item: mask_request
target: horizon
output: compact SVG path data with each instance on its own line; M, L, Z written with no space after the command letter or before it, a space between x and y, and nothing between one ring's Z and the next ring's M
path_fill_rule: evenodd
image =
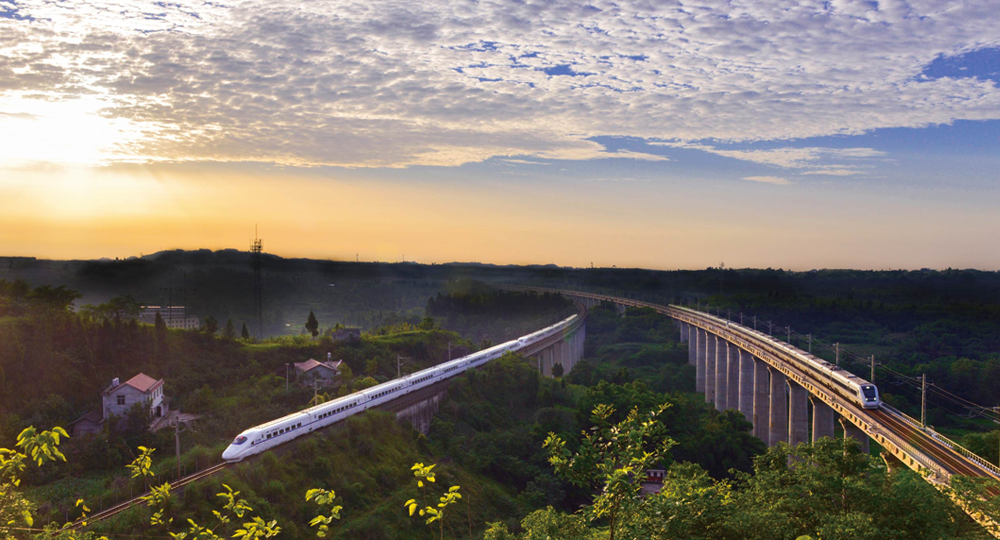
M692 272L714 270L753 271L776 271L798 273L821 272L827 271L834 272L924 272L970 271L979 272L1000 272L1000 268L994 269L969 267L871 268L834 267L814 268L802 268L739 266L709 266L697 268L662 268L627 266L581 266L561 265L553 262L501 263L485 261L466 261L452 260L448 261L384 260L357 260L307 257L275 253L264 250L263 254L286 260L299 260L348 264L409 264L427 266L488 266L502 268L554 267L565 270L637 270L657 272ZM249 250L243 250L236 248L169 248L136 255L88 258L77 258L65 259L20 255L0 254L0 259L31 259L42 262L123 262L133 260L157 261L151 258L177 253L190 253L207 252L213 254L228 252L234 253L249 254Z

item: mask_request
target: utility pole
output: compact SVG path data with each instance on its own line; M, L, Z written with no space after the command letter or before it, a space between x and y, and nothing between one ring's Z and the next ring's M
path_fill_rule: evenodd
M450 361L452 357L452 344L449 340L448 345L448 361Z
M808 342L808 352L810 353L812 352L811 347L812 337L810 332L807 336Z
M405 364L404 360L410 360L410 358L408 357L404 357L400 355L397 354L397 378L401 378L401 366Z
M180 429L179 431L180 421L180 412L178 409L177 414L177 418L174 423L175 431L175 449L177 465L177 478L180 479L181 477L181 462L180 441L179 437Z
M788 326L786 326L787 334L787 343L791 344L791 332L790 325Z
M740 316L740 324L743 325L744 323L744 315L741 311Z
M756 332L757 328L757 317L758 316L754 315L753 320L754 329Z
M874 382L875 378L875 359L874 355L871 355L871 370L870 381L868 382Z
M835 352L835 361L837 366L839 367L840 363L840 351L839 342L838 342L834 344Z
M921 378L921 428L926 430L926 374L924 373Z
M769 320L768 323L768 335L773 335L773 325L772 321Z
M289 387L289 363L285 362L286 369L286 373L285 377L286 381L286 392L288 391Z

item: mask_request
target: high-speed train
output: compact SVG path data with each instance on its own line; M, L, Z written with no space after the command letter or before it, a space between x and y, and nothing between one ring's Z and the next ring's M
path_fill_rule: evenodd
M844 398L853 402L866 409L875 409L880 407L881 403L879 391L874 384L816 356L796 348L765 333L690 309L674 307L702 318L709 317L725 327L730 331L757 340L762 340L778 352L784 352L783 358L790 359L795 367L805 372Z
M501 356L506 352L519 350L562 331L576 319L576 314L565 320L516 340L509 341L457 359L437 365L403 377L294 413L248 429L239 434L223 453L222 458L227 461L239 461L251 455L257 454L301 436L339 421L345 418L435 383L458 375L471 368L478 367Z

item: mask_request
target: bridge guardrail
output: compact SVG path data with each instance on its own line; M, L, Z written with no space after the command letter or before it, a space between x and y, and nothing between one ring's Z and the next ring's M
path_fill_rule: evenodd
M983 468L995 476L1000 477L1000 467L991 463L957 443L933 429L933 428L921 426L920 422L901 411L890 405L883 403L883 408L890 412L913 427L927 433L935 440Z

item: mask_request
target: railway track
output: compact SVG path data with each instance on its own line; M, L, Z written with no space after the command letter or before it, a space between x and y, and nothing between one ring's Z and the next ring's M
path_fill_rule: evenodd
M78 530L85 526L84 523L88 526L100 521L102 521L143 503L142 497L148 495L148 492L142 495L128 500L89 516L84 520L79 520L70 527L71 530ZM232 463L224 462L207 468L182 478L170 483L172 492L199 480L209 477L233 465Z
M960 475L974 477L993 477L989 473L973 463L963 458L927 434L884 410L872 410L868 412L874 419L892 429L894 433L916 448L924 452L946 470L950 475Z

